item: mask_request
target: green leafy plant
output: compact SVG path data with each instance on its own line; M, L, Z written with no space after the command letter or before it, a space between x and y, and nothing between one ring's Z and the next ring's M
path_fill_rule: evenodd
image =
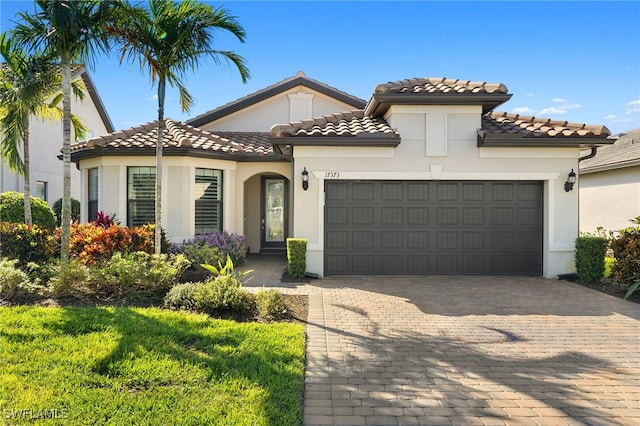
M235 272L234 264L230 256L227 256L227 260L225 265L220 264L219 262L218 267L216 267L210 264L201 264L200 266L211 273L214 276L230 276L240 281L244 279L250 275L254 270L252 269L247 270L240 272Z
M74 222L79 222L81 213L81 205L79 201L71 197L71 220ZM54 203L52 208L56 216L56 222L58 227L61 226L62 208L62 197Z
M167 293L164 299L164 306L170 309L175 309L177 310L182 309L192 311L197 310L197 305L195 301L195 296L197 289L203 284L200 282L188 282L174 285Z
M54 241L48 230L37 225L29 226L23 223L15 223L2 221L0 224L0 256L6 257L12 259L16 259L21 267L26 265L30 262L44 263L51 259L55 254Z
M596 236L580 236L576 241L576 250L575 259L577 272L579 279L587 283L594 283L599 281L604 275L604 262L607 246L607 238Z
M17 262L17 258L12 260L4 258L0 260L0 299L8 300L10 299L23 288L27 288L29 281L28 275L16 266Z
M289 276L300 279L305 277L306 269L306 259L307 239L301 238L287 238L286 242L287 248L287 269Z
M197 288L194 295L195 305L199 311L212 315L221 315L234 313L239 314L251 312L253 299L250 293L243 289L240 281L235 277L228 275L221 275L204 283Z
M638 280L630 286L626 293L624 297L625 300L629 298L634 292L640 288L640 280Z
M618 281L631 286L640 276L640 227L631 227L619 231L618 235L610 240L609 244L615 259L615 263L612 268L612 276Z
M181 281L203 281L211 275L210 271L199 265L204 264L214 265L219 264L225 259L223 253L216 247L211 247L203 242L194 242L196 243L187 244L177 250L173 245L169 252L184 254L191 263L191 265L180 277Z
M13 191L10 191L0 194L0 220L4 222L25 223L24 210L24 194ZM34 196L30 197L31 202L32 220L32 224L51 231L56 228L56 218L55 214L47 202Z
M48 292L51 297L57 297L70 296L81 297L87 294L86 286L90 279L90 270L86 266L76 259L70 259L67 265L63 265L58 262L52 267L52 276L48 283Z
M266 290L262 289L255 293L255 298L258 320L265 322L274 321L282 318L287 312L283 297L281 293L274 289Z

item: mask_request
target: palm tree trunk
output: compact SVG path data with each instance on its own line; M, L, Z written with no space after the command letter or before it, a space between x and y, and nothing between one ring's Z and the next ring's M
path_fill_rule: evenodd
M30 187L30 164L29 141L30 133L28 129L28 122L25 128L26 129L23 133L24 176L24 209L25 223L30 226L32 225L32 219L31 202L30 198L31 194Z
M63 191L61 221L62 232L61 239L61 263L63 267L68 265L69 255L71 208L70 185L71 187L70 156L71 124L71 100L70 96L71 88L71 69L70 62L68 58L63 57L61 62L62 76L63 106Z
M163 140L164 118L164 107L166 84L164 76L159 77L158 90L158 130L156 150L156 174L155 197L155 253L159 255L161 251L162 214L162 204L161 200L162 184L162 164Z

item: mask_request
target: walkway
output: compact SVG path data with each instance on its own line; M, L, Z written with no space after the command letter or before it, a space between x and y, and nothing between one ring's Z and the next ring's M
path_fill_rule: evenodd
M627 425L640 425L640 306L563 281L521 277L438 277L434 276L374 277L326 277L306 285L279 283L275 277L260 284L277 287L284 292L309 294L307 361L305 377L304 425ZM258 285L258 277L269 270L282 272L286 262L282 258L262 268L252 261L247 266L258 269L252 285Z

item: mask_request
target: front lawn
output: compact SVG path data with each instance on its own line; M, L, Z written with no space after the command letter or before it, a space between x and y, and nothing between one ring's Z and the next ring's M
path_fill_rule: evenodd
M285 425L300 425L302 416L301 410L304 370L304 330L302 325L291 323L244 323L214 319L201 315L150 308L107 307L99 308L73 307L54 308L19 306L0 308L0 407L4 421L11 423L31 423L39 417L43 424L93 424Z

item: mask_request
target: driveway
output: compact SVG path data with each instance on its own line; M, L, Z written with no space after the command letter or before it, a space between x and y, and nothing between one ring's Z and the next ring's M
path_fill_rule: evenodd
M526 277L457 277L423 276L384 277L380 276L329 277L304 285L276 283L283 269L278 269L270 283L284 291L309 294L307 361L305 377L304 425L315 425L640 425L640 305L605 295L570 282Z

